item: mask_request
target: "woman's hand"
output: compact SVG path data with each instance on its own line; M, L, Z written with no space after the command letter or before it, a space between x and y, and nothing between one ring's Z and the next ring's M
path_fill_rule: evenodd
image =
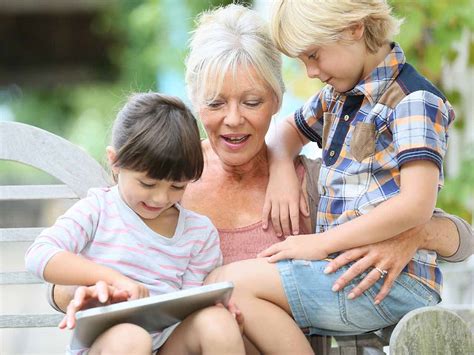
M76 289L73 299L70 302L67 308L65 317L61 321L58 326L62 329L66 328L73 329L76 321L75 314L80 310L126 301L128 300L129 296L128 292L124 290L119 290L113 286L107 284L103 281L99 281L93 286L81 286Z
M352 280L357 276L370 269L373 268L357 286L352 289L349 298L351 299L359 297L362 293L374 285L381 277L381 273L375 268L388 271L384 283L380 291L375 298L375 303L378 304L388 295L395 280L414 255L423 241L421 231L424 227L416 227L397 236L387 240L370 245L355 248L345 251L329 263L325 272L330 273L351 262L355 262L335 283L333 287L333 291L337 291L343 288Z
M300 226L299 225L300 211L305 216L309 216L308 210L304 196L301 190L301 184L296 174L294 165L292 161L285 164L284 163L271 169L270 177L268 182L262 216L262 225L263 229L268 229L268 218L270 214L273 227L275 232L278 237L285 235L298 234Z
M285 259L319 260L325 259L328 255L328 253L325 249L325 242L324 244L325 237L321 235L307 234L309 235L290 236L283 241L272 245L258 254L257 257L268 257L268 262L274 262Z

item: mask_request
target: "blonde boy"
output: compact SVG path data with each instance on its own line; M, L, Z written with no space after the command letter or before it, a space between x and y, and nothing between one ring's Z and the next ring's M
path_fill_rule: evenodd
M385 240L427 222L432 215L443 178L442 162L447 148L447 130L455 116L452 108L442 93L407 63L402 48L390 40L399 30L400 21L392 16L390 7L384 0L297 0L275 0L271 23L272 36L279 50L291 57L296 57L304 63L309 77L323 81L327 85L277 128L277 143L270 146L270 179L264 213L264 224L271 210L273 226L287 232L298 213L298 200L290 197L298 194L297 181L293 166L293 159L307 142L316 141L323 151L323 161L318 184L321 197L319 201L316 234L292 236L259 254L278 264L281 279L293 316L301 328L310 327L317 333L344 334L366 331L394 323L411 309L439 302L442 277L436 262L436 253L423 250L419 251L396 280L389 296L380 304L376 288L365 293L365 300L343 301L354 297L350 290L333 297L344 303L344 309L332 309L343 322L338 325L329 318L329 304L315 299L320 289L332 285L326 280L331 272L325 260L344 250ZM368 275L382 279L391 272L385 265L377 265ZM298 224L292 224L294 234L298 233ZM375 321L377 317L385 318L386 323Z

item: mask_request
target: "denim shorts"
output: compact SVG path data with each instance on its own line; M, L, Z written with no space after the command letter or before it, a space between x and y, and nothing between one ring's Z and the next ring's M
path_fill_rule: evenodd
M277 263L284 289L294 318L300 328L308 328L309 334L332 335L355 335L382 328L395 324L407 313L414 309L439 303L441 299L438 293L406 273L402 273L396 280L386 298L378 305L373 304L375 297L383 285L383 280L379 281L357 298L350 301L347 297L351 290L355 286L366 276L367 272L357 277L343 289L337 292L331 290L335 281L347 270L349 266L343 267L331 274L324 274L323 270L328 265L328 261L322 260L313 261L301 260L282 260Z

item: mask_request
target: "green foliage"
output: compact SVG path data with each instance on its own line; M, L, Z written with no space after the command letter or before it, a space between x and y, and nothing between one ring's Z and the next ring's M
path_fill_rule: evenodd
M427 0L394 0L390 2L396 14L405 20L401 28L400 34L397 38L405 52L408 59L421 73L425 75L433 82L440 86L441 76L441 70L443 61L451 62L457 58L457 52L452 45L459 40L464 31L474 31L473 0L457 0L455 5L452 1L444 0L433 1ZM470 56L474 55L471 47Z
M473 221L474 187L474 156L472 153L471 156L463 160L461 164L461 168L457 177L446 179L445 186L441 190L438 197L437 205L448 212L459 216L470 222ZM470 147L470 151L473 152L473 147Z

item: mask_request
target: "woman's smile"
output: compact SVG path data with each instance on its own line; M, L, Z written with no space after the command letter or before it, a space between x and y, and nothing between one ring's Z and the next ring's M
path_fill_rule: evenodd
M245 146L249 139L251 135L247 134L224 134L226 135L221 135L222 140L225 145L229 148L233 150L236 150L241 148Z

